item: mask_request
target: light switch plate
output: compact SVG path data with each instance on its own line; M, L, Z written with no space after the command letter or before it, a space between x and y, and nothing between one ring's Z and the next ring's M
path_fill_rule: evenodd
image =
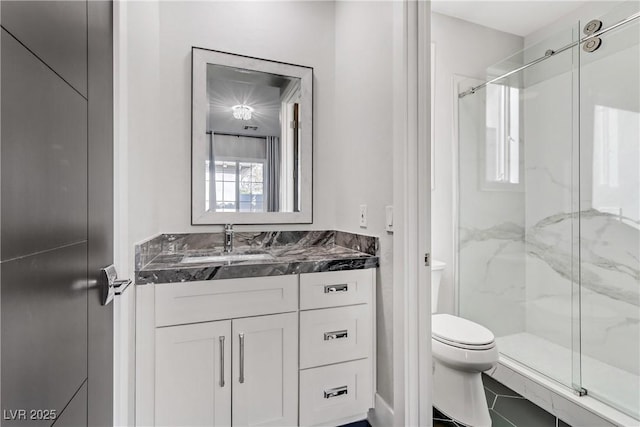
M385 228L387 232L393 232L393 207L392 205L388 205L386 206L385 207Z
M360 205L360 210L359 223L360 227L365 228L367 227L368 218L367 211L367 206L367 204Z

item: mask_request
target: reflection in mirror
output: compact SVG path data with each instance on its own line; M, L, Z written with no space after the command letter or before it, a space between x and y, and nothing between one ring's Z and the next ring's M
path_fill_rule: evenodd
M297 125L300 106L300 78L289 77L213 64L207 64L207 93L209 109L207 115L208 152L205 162L205 209L209 211L226 212L300 212L298 183L299 151L299 130Z
M192 163L192 220L194 224L257 223L311 223L312 129L312 69L304 67L220 52L193 48Z

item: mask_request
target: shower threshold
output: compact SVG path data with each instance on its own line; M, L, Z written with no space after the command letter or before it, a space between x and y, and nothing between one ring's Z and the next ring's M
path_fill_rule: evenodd
M640 400L640 376L631 373L586 356L581 357L583 372L588 372L591 380L588 388L591 395L579 397L569 388L549 378L556 378L560 381L570 382L566 372L570 372L572 352L566 348L530 333L523 332L497 338L497 342L500 353L500 360L497 368L488 374L547 411L573 425L608 425L639 426L639 420L599 400L596 396L606 396L611 400L616 399L616 404L628 412L634 413L638 411L637 405ZM601 420L601 424L592 424ZM528 367L533 365L537 370Z

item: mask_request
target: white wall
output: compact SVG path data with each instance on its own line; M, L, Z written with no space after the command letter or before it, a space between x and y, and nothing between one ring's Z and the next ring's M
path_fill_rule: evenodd
M618 0L599 1L595 0L590 0L585 4L571 12L559 17L556 21L549 25L539 29L531 33L524 38L525 42L525 46L529 47L537 43L547 40L556 34L561 33L572 27L576 27L578 20L582 21L582 26L591 20L599 17L605 14L622 2ZM580 28L580 34L582 37L582 28ZM550 46L547 48L553 48L557 46Z
M334 141L337 147L331 160L336 186L333 193L335 208L335 226L342 230L378 236L380 240L380 267L378 271L377 306L377 371L378 393L389 405L393 406L393 281L392 234L385 232L385 206L393 204L393 82L392 69L393 45L393 4L389 2L357 2L343 1L336 3L335 16L335 77ZM359 208L362 203L368 206L368 226L364 228L359 227Z
M269 226L237 226L236 229L330 229L335 227L334 214L334 197L335 189L332 164L335 160L336 144L333 138L334 42L334 2L195 2L161 1L160 6L160 82L159 115L156 120L156 126L160 127L160 137L155 143L152 160L157 169L159 214L158 232L200 232L219 230L221 226L191 226L190 208L191 201L191 46L200 47L314 67L314 221L313 225Z
M435 46L435 152L434 156L435 174L435 188L432 192L432 244L433 258L443 261L447 264L442 279L439 302L440 312L453 313L455 309L454 280L453 271L455 255L454 250L454 231L455 221L453 207L455 194L454 175L457 168L453 148L458 143L454 139L454 102L455 98L453 84L454 75L476 78L484 81L486 68L521 49L523 45L522 37L498 31L462 20L439 14L433 12L431 23L432 27L431 36Z
M160 92L159 23L159 10L157 2L126 2L126 24L123 29L126 33L121 52L122 66L120 73L127 77L120 80L118 126L119 150L117 159L119 170L116 174L119 181L118 192L118 200L120 212L118 228L121 242L126 242L126 247L120 247L120 256L123 268L129 268L129 275L133 276L133 244L159 231L159 205L156 193L159 183L157 179L160 174L155 159L157 141L161 133L158 122Z

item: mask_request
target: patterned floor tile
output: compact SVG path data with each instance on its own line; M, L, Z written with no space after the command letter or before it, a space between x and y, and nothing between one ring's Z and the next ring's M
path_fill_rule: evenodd
M485 394L488 406L489 409L493 408L496 398L496 394L494 393L490 390L486 388L485 389Z
M493 410L490 410L490 415L492 422L492 427L514 427L514 425L498 413Z
M529 401L523 398L518 398L498 396L495 403L493 410L505 418L517 427L556 427L556 417Z
M522 396L485 374L482 374L482 378L483 382L485 388L489 389L497 395L505 396L522 397Z

